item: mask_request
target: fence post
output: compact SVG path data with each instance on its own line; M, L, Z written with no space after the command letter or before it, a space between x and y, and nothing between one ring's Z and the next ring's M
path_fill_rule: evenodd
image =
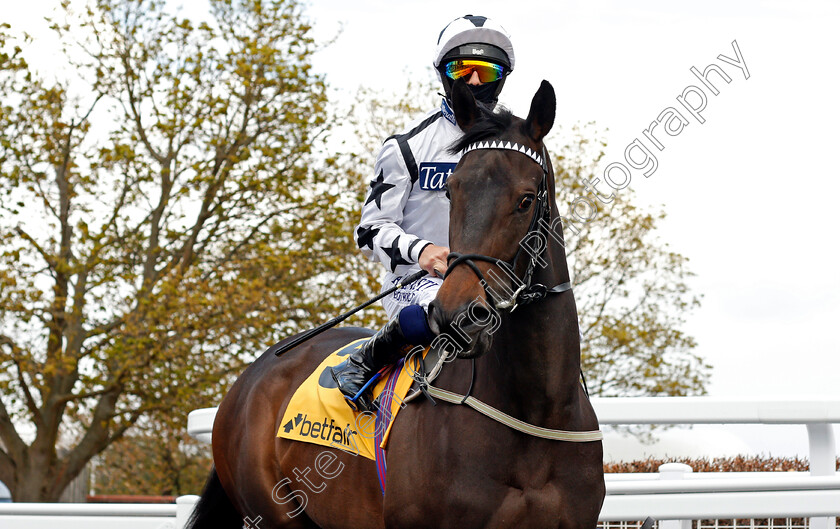
M835 474L836 462L836 448L832 424L824 423L806 423L809 439L809 457L810 475L815 476L831 476ZM836 522L836 518L824 517L811 517L809 521L810 529L834 529Z
M195 495L187 495L183 496L176 497L176 512L175 527L178 529L183 529L192 513L195 506L199 499L199 496Z
M659 477L660 480L680 480L685 479L687 474L694 471L689 465L681 463L666 463L658 467ZM659 520L659 529L691 529L691 520Z

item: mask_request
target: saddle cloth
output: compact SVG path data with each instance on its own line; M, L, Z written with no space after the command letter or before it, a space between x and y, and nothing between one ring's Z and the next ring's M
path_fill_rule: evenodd
M352 342L330 354L296 390L283 416L277 437L335 448L376 461L380 471L384 472L384 453L393 420L400 409L405 406L404 401L413 381L403 362L384 369L374 386L373 396L377 405L377 412L355 412L348 406L343 395L338 389L328 369L341 363L353 352L361 348L368 338L364 338Z

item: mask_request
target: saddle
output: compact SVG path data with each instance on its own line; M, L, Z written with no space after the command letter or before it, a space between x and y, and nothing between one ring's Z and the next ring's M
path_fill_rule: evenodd
M368 338L364 338L349 343L327 356L302 384L295 391L285 411L277 432L278 437L335 448L376 461L376 450L385 450L391 426L400 409L423 393L423 386L436 378L444 364L445 356L435 351L415 349L397 364L385 368L379 374L372 391L372 397L377 413L362 413L351 410L329 373L329 368L339 364L349 355L360 348Z
M352 411L330 374L329 368L343 362L348 355L362 347L368 337L352 342L331 353L295 391L285 411L278 428L277 437L329 447L376 461L380 487L384 494L386 470L386 449L390 431L399 410L423 393L424 387L438 375L446 359L444 354L416 348L397 364L383 368L371 393L376 413Z

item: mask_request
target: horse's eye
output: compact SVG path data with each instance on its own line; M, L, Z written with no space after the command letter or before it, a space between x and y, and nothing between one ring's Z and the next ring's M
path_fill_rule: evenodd
M535 199L534 195L529 194L522 198L522 199L518 206L519 211L523 211L529 209Z

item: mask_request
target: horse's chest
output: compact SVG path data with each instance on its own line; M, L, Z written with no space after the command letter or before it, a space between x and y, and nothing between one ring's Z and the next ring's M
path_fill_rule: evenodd
M466 415L439 422L437 428L426 428L418 424L410 437L397 436L410 444L389 450L388 489L386 496L386 519L389 527L451 527L456 528L561 527L561 521L576 499L575 487L581 486L579 475L579 457L574 446L536 441L503 427L497 428L482 418ZM439 407L435 412L447 415L457 415L448 409ZM480 420L481 429L472 423ZM403 510L408 503L411 509Z
M411 500L414 508L408 517L400 516L398 521L386 514L387 528L413 528L424 527L468 529L489 528L499 529L516 528L560 528L564 510L569 508L562 500L562 495L559 490L552 486L536 489L510 487L485 481L460 484L454 481L451 487L415 491L416 496Z

